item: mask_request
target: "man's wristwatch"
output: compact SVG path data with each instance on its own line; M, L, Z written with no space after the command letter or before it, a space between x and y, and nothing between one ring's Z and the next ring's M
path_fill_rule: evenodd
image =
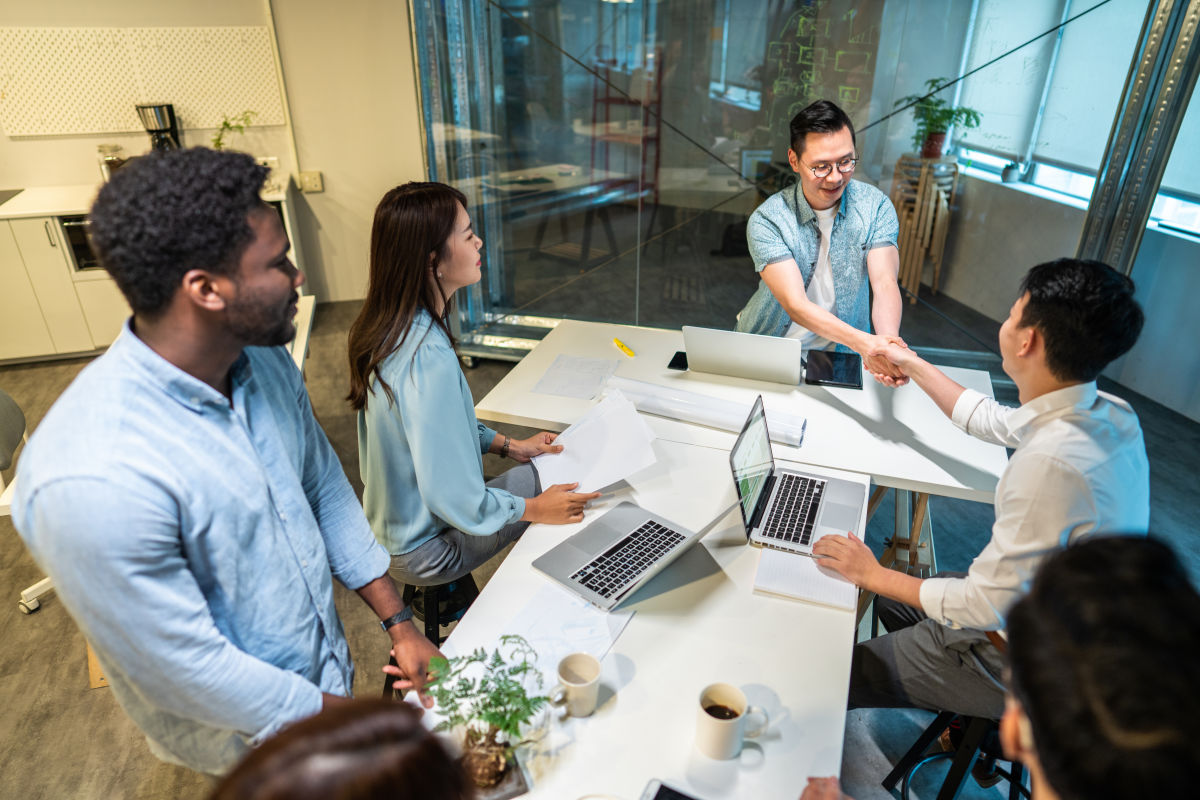
M411 619L413 615L413 610L411 605L405 607L402 611L380 622L382 628L385 632L395 626Z
M509 450L511 441L509 436L505 435L505 440L500 452L501 458L507 458L509 454Z

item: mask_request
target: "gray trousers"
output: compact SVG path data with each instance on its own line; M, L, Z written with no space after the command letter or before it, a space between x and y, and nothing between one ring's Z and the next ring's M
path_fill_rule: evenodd
M389 573L397 583L418 586L438 585L460 578L484 563L522 534L528 526L529 522L517 521L506 525L493 534L485 536L472 535L453 528L447 528L428 542L405 554L392 555ZM531 498L541 493L540 481L532 464L527 463L516 466L488 482L486 486L502 489L523 498Z
M871 707L913 707L997 719L1003 714L1005 691L1003 681L1005 657L981 631L954 629L930 619L921 611L906 604L877 597L875 601L879 617L890 633L855 645L853 654L848 707L852 708ZM939 573L938 577L957 577L964 573Z

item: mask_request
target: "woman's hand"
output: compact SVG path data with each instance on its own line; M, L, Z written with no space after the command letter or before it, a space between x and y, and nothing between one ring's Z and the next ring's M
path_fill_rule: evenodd
M563 446L554 444L557 434L544 431L524 440L511 439L509 443L508 456L517 461L523 463L529 462L533 457L545 453L557 453L563 451Z
M527 499L525 514L521 517L523 521L553 524L565 524L583 521L583 510L590 501L599 497L600 492L586 493L575 493L578 483L553 485L534 498Z

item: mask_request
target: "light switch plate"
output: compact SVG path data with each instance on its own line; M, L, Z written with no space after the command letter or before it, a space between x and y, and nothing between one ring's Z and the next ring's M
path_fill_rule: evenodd
M300 188L305 193L316 193L323 192L323 180L322 173L316 170L300 172Z

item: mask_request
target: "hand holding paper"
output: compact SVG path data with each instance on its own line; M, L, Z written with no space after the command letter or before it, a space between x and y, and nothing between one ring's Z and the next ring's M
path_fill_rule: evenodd
M580 491L592 492L625 478L655 463L656 457L651 446L654 436L631 403L619 391L611 390L605 399L595 406L577 422L559 435L555 443L564 447L561 453L549 453L536 456L533 461L543 485L577 483Z

